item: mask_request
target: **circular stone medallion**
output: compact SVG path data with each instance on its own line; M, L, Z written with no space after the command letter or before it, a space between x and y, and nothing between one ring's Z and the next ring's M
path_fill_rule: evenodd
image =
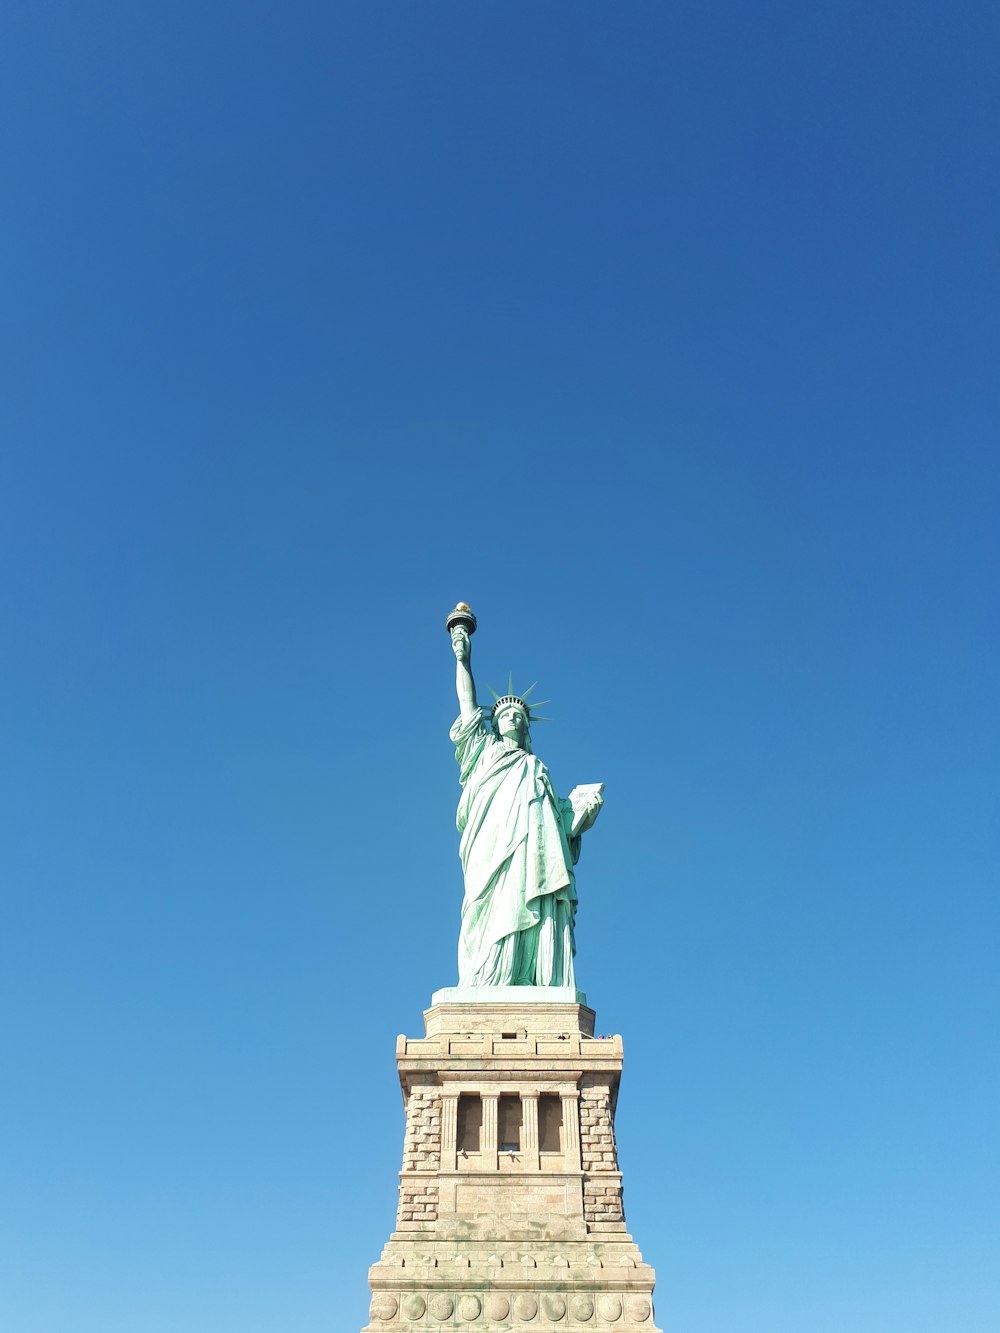
M457 1313L459 1318L464 1321L470 1322L475 1320L479 1317L482 1308L480 1300L476 1295L466 1295L459 1300Z
M622 1313L622 1303L620 1298L616 1296L603 1296L598 1299L597 1306L598 1313L602 1319L608 1322L613 1322L619 1319Z
M593 1316L594 1312L594 1300L588 1295L577 1295L572 1298L571 1303L571 1312L574 1319L582 1321L590 1320Z
M566 1313L566 1301L559 1295L548 1294L542 1297L542 1309L546 1318L556 1321L563 1319Z
M646 1321L651 1315L651 1302L645 1297L632 1297L627 1302L627 1312L629 1320L639 1323Z
M507 1297L500 1294L494 1293L486 1297L485 1309L487 1318L491 1320L502 1320L508 1317L510 1310L510 1303Z
M450 1318L454 1309L454 1301L450 1295L439 1294L432 1297L428 1303L428 1311L433 1318L440 1321Z
M524 1294L517 1297L514 1302L514 1314L516 1318L526 1322L534 1319L538 1311L538 1305L536 1300L533 1296Z
M381 1293L373 1297L370 1307L370 1317L380 1321L387 1321L393 1319L398 1309L398 1303L395 1297L387 1293Z
M426 1306L425 1300L421 1295L413 1294L404 1298L403 1305L403 1310L406 1318L413 1320L421 1318L425 1312Z

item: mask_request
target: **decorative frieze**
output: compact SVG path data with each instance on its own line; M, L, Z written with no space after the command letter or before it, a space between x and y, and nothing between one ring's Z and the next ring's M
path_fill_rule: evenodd
M594 1327L614 1326L616 1333L651 1329L653 1310L650 1296L622 1291L583 1292L494 1292L438 1291L424 1293L380 1292L373 1296L370 1308L370 1329L394 1328L398 1330L436 1326L448 1320L449 1327L471 1325L486 1328L499 1321L532 1327L559 1325L567 1327L578 1324Z

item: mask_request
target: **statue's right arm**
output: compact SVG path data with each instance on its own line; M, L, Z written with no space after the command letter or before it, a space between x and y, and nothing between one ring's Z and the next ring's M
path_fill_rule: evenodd
M457 626L452 632L452 641L456 659L456 687L462 721L469 721L475 714L478 708L474 681L471 670L471 643L468 631L463 627Z

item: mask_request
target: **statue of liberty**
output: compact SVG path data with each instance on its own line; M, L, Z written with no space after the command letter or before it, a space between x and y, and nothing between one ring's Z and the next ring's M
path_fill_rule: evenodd
M530 688L520 697L510 688L488 711L478 705L471 667L471 637L477 622L468 606L460 602L447 621L457 662L456 685L461 714L451 729L463 790L456 815L465 885L458 953L460 987L514 985L575 987L573 926L577 901L573 867L578 859L582 834L594 823L603 802L601 785L577 787L568 799L557 797L544 764L531 753L530 724L539 719L527 701Z

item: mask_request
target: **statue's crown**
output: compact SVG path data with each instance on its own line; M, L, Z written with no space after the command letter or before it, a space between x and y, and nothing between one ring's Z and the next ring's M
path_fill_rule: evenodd
M517 706L523 711L530 721L531 717L529 706L524 699L514 694L509 694L497 698L492 708L492 717L495 719L498 713L504 708L508 706Z
M494 696L495 702L492 708L491 717L494 723L499 712L506 707L515 706L521 709L525 715L529 723L549 720L533 712L534 708L540 707L550 701L544 700L529 704L526 697L535 689L537 682L528 687L521 695L514 693L512 675L509 675L508 692L502 696L490 686L491 692Z

